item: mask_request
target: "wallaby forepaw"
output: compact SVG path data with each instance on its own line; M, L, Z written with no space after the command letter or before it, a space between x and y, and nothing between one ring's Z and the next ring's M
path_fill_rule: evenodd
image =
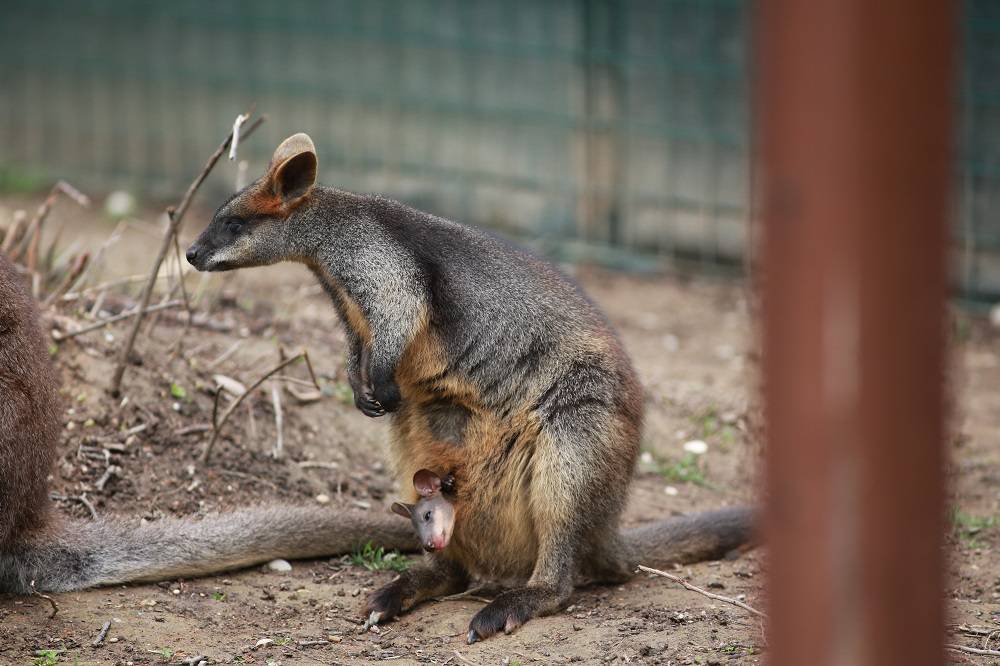
M373 592L368 597L364 612L366 620L365 629L376 624L384 623L398 616L402 608L402 592L397 580Z
M355 405L364 415L375 418L385 415L385 410L382 406L375 398L373 394L369 389L361 392L355 393Z

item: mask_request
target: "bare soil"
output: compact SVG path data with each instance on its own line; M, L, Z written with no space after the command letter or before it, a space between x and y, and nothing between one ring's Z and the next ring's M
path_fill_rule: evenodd
M344 340L332 309L304 269L286 266L187 280L192 291L201 292L199 325L185 333L183 314L166 314L142 337L125 382L126 400L112 399L105 390L127 326L121 323L52 347L63 376L66 407L60 457L52 478L53 492L70 497L86 494L99 514L154 520L166 515L193 516L242 505L278 500L314 503L324 494L332 505L384 511L397 494L386 460L386 421L368 419L354 409L344 373ZM685 590L665 579L639 576L624 586L581 589L563 613L532 621L513 634L466 646L466 624L482 603L473 599L429 603L377 631L362 633L360 611L366 593L393 578L393 571L371 571L344 558L293 563L293 571L279 574L263 567L213 577L56 595L60 613L50 619L47 601L33 597L0 597L0 663L175 664L201 654L211 663L285 664L414 663L486 664L521 663L756 664L767 654L762 624L744 611ZM625 521L630 524L751 501L758 478L760 445L751 423L756 355L743 284L667 277L635 277L581 269L577 277L618 328L647 388L646 454L636 473ZM1000 356L996 331L965 314L956 316L955 373L958 405L950 475L956 526L949 534L951 574L947 597L952 622L1000 630ZM235 414L207 467L196 460L208 434L190 429L211 422L216 374L248 384L279 360L279 347L291 353L307 348L325 391L321 401L303 404L284 389L284 457L272 457L276 431L269 382ZM693 565L676 572L695 584L764 608L763 556L756 550L736 560ZM145 270L159 241L156 224L135 222L107 256L100 279ZM64 226L64 240L96 249L110 232L109 222L63 207L53 215L53 226ZM66 325L63 316L85 322L95 303L92 295L48 315L53 325ZM134 303L135 290L108 294L101 308L111 314ZM58 509L82 521L91 517L83 502L58 500ZM682 445L693 438L707 442L707 454L687 455ZM954 653L954 663L1000 663ZM107 621L111 630L99 648L90 644ZM956 635L953 641L980 647L984 638ZM286 373L304 381L308 376L301 363ZM194 232L205 217L188 222ZM118 470L100 486L110 466ZM7 200L7 211L25 201Z

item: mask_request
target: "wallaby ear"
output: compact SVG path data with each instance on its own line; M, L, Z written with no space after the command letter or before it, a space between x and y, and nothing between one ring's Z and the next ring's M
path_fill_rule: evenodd
M391 506L391 511L396 514L408 519L412 518L412 513L413 505L406 504L398 502L394 502Z
M441 479L433 472L427 469L420 469L414 474L413 481L414 488L421 497L429 497L440 492L441 488Z
M276 149L269 168L269 174L272 190L286 203L294 202L308 193L315 184L318 170L318 160L313 142L306 133L298 133L284 140Z

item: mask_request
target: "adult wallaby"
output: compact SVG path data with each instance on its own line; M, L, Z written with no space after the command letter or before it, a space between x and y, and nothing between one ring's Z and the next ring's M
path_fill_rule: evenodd
M660 563L716 558L749 540L752 514L748 509L722 510L624 532L618 529L640 443L643 395L630 361L605 318L571 281L526 251L481 232L378 196L360 195L316 185L318 161L312 140L299 133L279 144L265 175L226 201L186 255L198 270L219 271L291 261L304 263L324 286L345 324L349 341L348 372L358 408L372 417L392 411L393 449L399 482L405 490L417 469L454 470L457 486L455 530L446 553L436 553L372 595L366 612L383 621L423 600L465 589L471 575L502 581L514 586L480 611L470 622L469 641L514 629L534 616L553 612L565 604L577 578L617 582L627 577L636 561Z
M136 521L67 521L51 512L46 481L56 455L63 409L58 390L58 382L39 323L36 307L24 287L22 277L0 251L0 592L29 593L33 588L43 591L65 591L107 584L189 577L247 566L277 558L305 558L342 554L370 540L387 548L415 550L420 546L410 527L393 518L372 512L342 511L312 507L277 506L246 509L198 521L170 519L143 524Z

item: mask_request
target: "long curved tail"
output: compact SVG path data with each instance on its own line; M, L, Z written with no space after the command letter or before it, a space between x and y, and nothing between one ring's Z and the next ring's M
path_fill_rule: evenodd
M8 552L0 552L0 592L30 593L32 580L39 591L63 592L98 586L199 576L250 566L278 558L297 559L342 555L365 543L405 551L420 550L410 523L386 515L354 510L331 510L314 507L275 506L241 510L194 520L170 519L140 525L126 521L63 522L51 525Z
M722 558L734 551L753 545L755 536L755 511L750 507L734 507L673 518L634 528L622 530L622 538L628 551L629 561L632 565L641 564L656 568L663 568L668 566Z

